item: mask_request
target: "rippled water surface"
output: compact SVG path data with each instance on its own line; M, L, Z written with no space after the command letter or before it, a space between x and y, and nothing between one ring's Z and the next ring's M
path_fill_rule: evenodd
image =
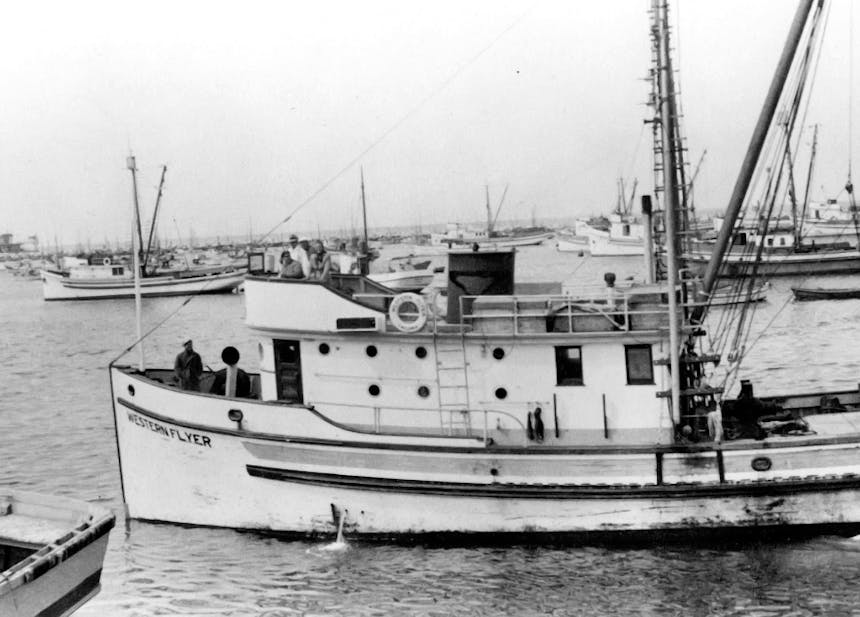
M345 550L330 550L326 543L291 541L249 533L123 521L106 365L134 339L133 301L43 302L39 284L0 273L0 347L4 364L0 381L0 457L6 485L98 501L115 510L121 519L111 535L100 595L78 612L83 616L210 615L713 615L763 616L860 615L860 540L824 537L794 542L725 545L565 546L456 547L350 542ZM860 301L790 303L790 281L778 281L756 313L752 337L771 324L750 353L743 376L752 378L761 393L856 387L860 377ZM148 339L145 351L149 365L170 366L183 338L192 337L205 362L216 363L223 345L237 345L248 368L257 356L242 323L244 311L240 294L196 298ZM556 253L550 245L520 250L517 256L517 279L545 280L572 279L599 284L605 271L614 271L620 280L640 272L639 259L596 259ZM154 326L179 308L183 299L145 299L144 329ZM860 283L845 277L815 282L830 286Z

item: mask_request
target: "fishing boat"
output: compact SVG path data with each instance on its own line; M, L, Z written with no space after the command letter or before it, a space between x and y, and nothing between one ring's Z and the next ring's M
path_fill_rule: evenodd
M589 240L587 236L564 234L556 234L556 247L559 252L568 252L583 253L589 249Z
M389 289L400 292L419 291L431 284L437 272L442 269L433 266L434 259L421 259L408 256L390 260L388 272L371 273L367 275L369 279L383 285Z
M98 593L109 533L115 522L115 516L106 509L76 500L7 489L0 491L0 615L11 617L54 616L61 617L71 614Z
M67 300L85 300L134 298L135 288L133 269L124 264L107 263L102 265L77 266L65 271L41 270L43 296L46 301ZM140 283L143 297L153 297L233 292L243 282L247 267L226 266L225 267L182 270L144 277Z
M654 102L660 117L659 182L665 203L666 268L662 279L650 262L648 283L618 290L609 272L599 294L516 293L515 251L453 250L448 255L446 298L387 292L359 275L333 278L331 283L282 279L253 267L245 281L246 325L258 343L260 371L252 376L251 399L208 394L212 373L204 373L199 393L172 386L172 370L111 363L110 378L124 499L130 516L141 519L301 534L391 536L478 534L513 537L525 535L682 534L830 531L857 533L860 516L860 390L758 398L751 383L743 381L738 399L723 397L725 386L708 384L705 368L721 358L702 346L708 295L717 287L719 266L762 146L807 20L818 18L810 0L800 4L727 213L727 222L698 294L688 295L677 243L681 159L666 2L655 0L652 13Z
M830 288L792 287L791 289L797 301L830 300L856 299L860 298L860 288Z
M39 273L42 283L43 296L45 301L119 299L135 297L135 288L138 283L143 297L151 297L224 293L234 292L242 283L247 267L229 264L160 271L153 265L153 239L166 171L166 165L162 171L154 213L145 250L143 239L138 201L136 176L134 182L134 216L139 250L135 252L135 264L114 263L110 257L104 257L101 263L92 264L86 263L74 264L67 268L41 269ZM136 284L135 270L139 270L142 276Z
M482 229L472 229L456 223L449 223L443 233L431 233L430 240L433 246L445 247L449 249L466 247L481 250L496 250L538 245L552 238L554 233L533 224L531 228L505 232L496 230L496 223L506 195L508 187L506 186L494 214L490 201L489 186L485 187L487 222L486 227Z

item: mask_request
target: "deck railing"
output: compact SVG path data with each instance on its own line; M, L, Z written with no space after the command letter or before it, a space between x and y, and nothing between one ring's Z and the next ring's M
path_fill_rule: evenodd
M431 433L431 436L447 437L458 436L480 439L485 444L490 443L490 430L491 418L504 418L512 421L526 435L526 427L522 420L513 413L497 409L488 408L474 409L452 409L436 407L408 407L404 406L390 407L356 404L352 403L316 401L307 403L318 412L340 423L347 424L357 424L353 422L346 422L332 413L333 408L363 411L362 419L369 421L360 423L371 427L374 434L396 434L403 432L404 426L403 420L404 414L422 415L427 418L434 416L438 419L439 433ZM480 435L476 433L472 419L480 419ZM415 430L427 430L430 426L429 422L415 426ZM396 413L398 422L391 422L387 416Z
M424 332L478 332L486 334L511 334L516 336L557 335L561 333L586 333L667 330L669 321L668 308L664 294L654 290L640 291L620 291L610 295L602 287L602 293L589 291L573 294L464 295L456 299L459 304L459 319L452 324L446 320L447 311L437 294L425 298L427 321ZM374 293L355 293L353 299L385 311L395 295ZM408 319L417 317L416 313L402 312L401 317Z

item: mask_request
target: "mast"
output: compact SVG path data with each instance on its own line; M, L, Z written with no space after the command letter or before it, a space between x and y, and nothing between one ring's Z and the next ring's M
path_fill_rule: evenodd
M361 180L361 192L362 204L364 244L363 251L367 252L369 247L368 238L368 233L366 211L365 188L363 172L363 167L360 168Z
M800 0L781 56L779 60L763 106L726 210L725 218L721 228L710 260L704 275L702 290L705 297L714 289L722 260L728 248L735 223L738 217L778 103L810 12L815 2L823 3L823 0ZM704 315L705 306L695 308L693 319L699 322Z
M673 144L676 133L675 125L677 121L675 114L674 92L672 88L668 17L668 5L666 0L652 0L659 40L658 69L660 125L664 144L669 146L662 148L664 177L664 214L666 234L666 257L667 267L666 280L668 292L671 388L671 411L673 423L677 424L681 415L680 396L680 319L678 301L678 214L679 206L677 176L677 162Z
M486 206L487 216L487 236L490 237L492 236L493 228L493 215L490 202L488 185L485 185Z
M142 267L144 272L146 271L146 267L149 259L158 213L160 203L163 192L163 188L166 172L166 165L163 165L161 177L159 185L158 192L150 228L146 250L144 254Z
M133 212L132 235L132 253L134 277L134 287L137 341L139 352L139 371L143 372L145 367L144 362L144 353L142 340L141 299L140 274L140 246L135 246L138 238L142 244L142 237L140 234L140 221L138 195L136 177L136 163L134 155L130 155L127 159L127 167L131 172L133 183ZM138 236L134 233L135 229L135 222L136 220Z

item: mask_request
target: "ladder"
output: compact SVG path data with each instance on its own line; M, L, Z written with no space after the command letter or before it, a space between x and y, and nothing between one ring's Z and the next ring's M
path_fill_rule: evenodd
M440 418L443 431L451 436L462 430L469 437L472 430L471 423L465 340L462 330L458 334L442 335L438 332L434 333L434 345Z

